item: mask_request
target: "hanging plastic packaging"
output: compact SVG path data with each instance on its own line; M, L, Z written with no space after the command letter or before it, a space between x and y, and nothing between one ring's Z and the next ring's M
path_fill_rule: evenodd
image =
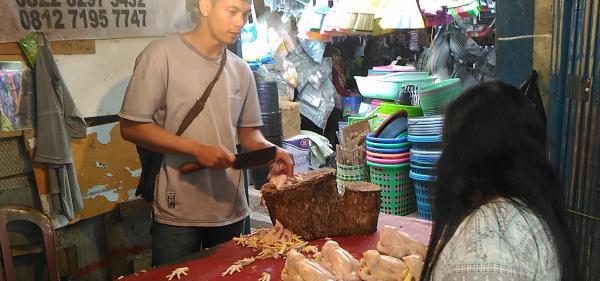
M35 69L38 49L38 45L40 33L33 33L26 36L17 42L23 52L31 69Z
M331 58L324 58L322 63L313 71L311 73L308 77L308 82L315 88L320 88L321 84L328 79L331 75L332 71L333 63Z
M300 113L311 121L320 128L324 130L328 119L335 106L334 96L336 92L330 77L326 81L322 83L320 88L316 89L311 85L307 85L300 93L300 100L301 104L300 109Z
M303 48L295 48L287 57L288 61L292 64L296 71L297 77L297 87L300 92L308 83L308 78L312 73L313 70L318 67L318 64L309 57L306 53Z
M299 39L300 43L302 47L306 53L311 59L317 63L322 63L326 45L326 43L319 41L303 39Z
M256 26L257 22L257 18L255 9L254 5L254 1L252 1L251 6L251 11L252 21L248 21L244 26L241 31L241 38L243 42L254 42L258 37L257 27Z

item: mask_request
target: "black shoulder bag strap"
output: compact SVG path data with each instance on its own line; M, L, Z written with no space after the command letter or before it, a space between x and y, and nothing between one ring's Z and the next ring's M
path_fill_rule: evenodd
M211 93L214 86L220 77L226 63L227 59L227 49L224 49L223 52L222 57L219 68L215 76L205 90L202 96L198 98L196 102L193 106L188 112L181 123L176 135L180 136L189 126L192 122L202 111Z

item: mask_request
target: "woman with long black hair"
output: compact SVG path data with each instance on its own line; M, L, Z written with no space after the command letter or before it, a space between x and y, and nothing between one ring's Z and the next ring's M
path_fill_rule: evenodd
M467 90L447 107L444 129L444 152L438 163L438 179L434 197L434 223L421 280L446 281L469 281L473 280L490 281L558 281L577 280L575 259L569 229L565 219L564 190L557 175L546 158L544 126L532 103L516 87L497 81L483 83Z

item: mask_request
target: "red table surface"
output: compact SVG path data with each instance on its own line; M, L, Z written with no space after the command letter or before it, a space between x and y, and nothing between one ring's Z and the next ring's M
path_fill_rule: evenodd
M272 281L281 280L280 275L285 263L284 259L274 259L258 260L230 276L221 277L221 273L225 271L231 264L238 260L256 255L259 252L254 252L249 248L235 245L230 241L217 246L212 253L208 256L185 262L180 264L163 266L135 274L129 275L119 281L150 280L148 281L158 280L162 281L167 280L166 276L170 274L174 269L181 267L189 267L188 276L181 276L181 280L190 281L194 280L201 281L217 280L221 281L234 280L238 281L249 280L256 281L261 277L262 271L271 274ZM361 260L363 252L375 248L379 238L379 231L386 225L397 226L403 231L412 235L420 241L427 245L431 230L431 222L407 217L380 214L378 224L378 231L369 235L338 237L333 238L342 247L352 254L357 259ZM309 244L321 248L325 241L324 239L309 241ZM173 280L177 280L176 276Z

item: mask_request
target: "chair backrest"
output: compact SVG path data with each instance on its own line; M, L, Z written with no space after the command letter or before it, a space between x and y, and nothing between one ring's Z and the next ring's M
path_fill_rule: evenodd
M40 228L43 236L46 260L49 275L51 281L59 281L60 278L58 269L54 239L54 230L50 220L47 216L40 211L29 207L12 205L0 206L0 245L2 249L2 255L4 263L4 271L0 265L0 280L14 281L15 279L12 256L10 248L10 243L6 227L9 222L16 221L27 221L34 224Z

